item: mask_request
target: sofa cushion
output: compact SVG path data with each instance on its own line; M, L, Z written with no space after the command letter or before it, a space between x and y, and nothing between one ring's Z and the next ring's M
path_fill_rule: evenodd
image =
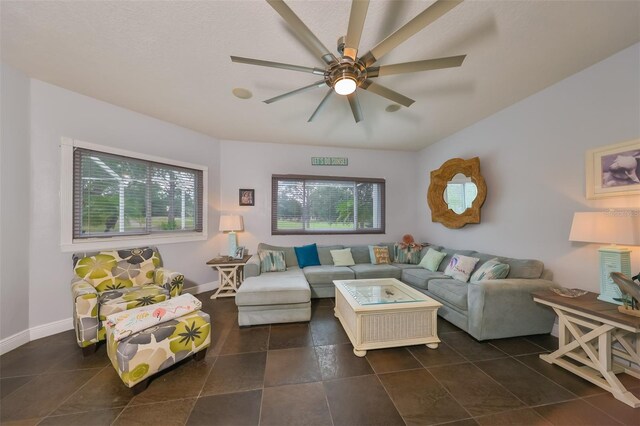
M435 279L451 279L445 276L442 272L434 272L421 268L417 269L415 268L411 269L407 268L402 270L401 281L402 281L416 287L426 290L428 287L428 281Z
M309 245L298 247L294 247L294 249L298 263L299 268L304 268L308 266L320 266L320 261L318 255L317 245L314 243Z
M500 258L500 261L509 265L510 269L507 278L516 278L535 279L540 278L544 270L544 263L538 260L524 259Z
M269 250L260 250L258 253L260 260L261 269L261 273L278 272L286 270L285 255L283 251Z
M372 264L357 264L350 267L355 273L355 279L376 278L393 278L400 279L402 274L402 270L392 265L388 264L380 264L376 265Z
M510 268L508 264L502 263L496 258L487 261L478 268L476 270L470 278L470 282L477 282L485 280L501 279L505 278L508 274Z
M428 282L428 291L440 299L447 302L457 308L464 311L468 311L468 299L467 295L469 284L453 279L435 279Z
M392 265L400 269L421 269L419 265L411 264L396 263L392 263Z
M256 305L266 305L300 303L304 303L310 301L310 290L306 279L301 269L295 268L294 270L262 275L258 277L251 277L244 280L235 297L236 306Z
M369 245L369 252L371 264L391 264L391 257L389 247L385 246Z
M287 268L294 266L298 266L297 258L293 247L286 247L274 246L267 244L263 243L259 243L258 248L258 252L262 250L266 250L283 251L285 255L285 260Z
M304 268L304 274L309 284L328 284L333 282L333 280L348 280L356 278L353 270L345 266L338 266L322 265L320 266L312 266Z
M345 248L341 245L333 245L329 246L317 246L319 259L321 265L334 265L333 258L331 254L331 250L339 250Z
M370 264L371 262L369 251L369 247L365 245L363 246L345 246L345 248L351 248L351 252L354 260L356 264Z
M351 248L345 248L343 249L335 250L331 250L331 254L333 261L333 266L351 266L356 264L351 253Z
M419 264L421 259L421 246L416 245L414 246L408 246L403 244L395 243L393 250L394 258L395 263L408 264Z
M419 267L420 266L430 271L434 272L438 270L439 266L446 255L446 254L433 249L429 248L426 253L422 259L419 263Z

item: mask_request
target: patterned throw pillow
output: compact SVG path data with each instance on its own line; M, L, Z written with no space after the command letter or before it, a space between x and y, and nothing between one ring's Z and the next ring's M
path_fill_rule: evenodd
M431 248L429 248L427 252L418 265L422 267L433 272L436 272L440 264L446 255L446 253L439 252Z
M412 246L396 243L394 246L394 257L396 263L409 264L413 264L418 265L420 262L421 247L418 245Z
M333 260L334 266L351 266L356 265L352 255L350 248L331 250L330 251Z
M444 272L444 274L460 281L464 282L468 282L470 276L475 266L479 259L465 256L459 254L455 254L451 259L449 263Z
M372 264L390 264L390 257L388 247L384 246L377 246L369 245L370 258Z
M506 278L511 267L507 264L499 262L498 258L494 258L486 262L479 267L477 271L473 273L471 277L470 282L478 282L486 280L501 279Z
M283 251L266 250L262 250L258 252L260 259L261 269L261 273L285 271L286 269L285 256Z

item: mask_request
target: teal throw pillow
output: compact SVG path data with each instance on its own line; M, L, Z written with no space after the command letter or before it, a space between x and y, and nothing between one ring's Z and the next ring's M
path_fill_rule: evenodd
M260 260L261 269L261 273L274 272L285 271L286 269L285 256L283 251L267 250L260 250L258 253Z
M317 266L321 265L318 254L317 246L316 243L300 247L294 247L299 267L303 268L307 266Z
M428 248L427 252L418 265L433 272L437 271L439 266L442 261L446 256L446 253L439 252L431 248Z
M470 282L478 282L486 280L501 279L506 278L511 267L507 264L499 262L498 258L494 258L486 262L479 267L477 271L475 271L471 277Z

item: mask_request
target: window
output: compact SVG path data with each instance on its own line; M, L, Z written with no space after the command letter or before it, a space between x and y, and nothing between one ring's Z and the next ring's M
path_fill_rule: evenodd
M62 146L63 159L62 182L62 245L78 249L77 245L98 242L100 248L122 246L124 240L129 240L127 244L158 244L162 242L175 242L206 238L206 194L206 167L172 161L65 139ZM112 244L104 243L113 240Z
M272 234L286 234L383 233L385 228L384 217L384 198L385 183L384 179L308 176L275 175L272 178Z

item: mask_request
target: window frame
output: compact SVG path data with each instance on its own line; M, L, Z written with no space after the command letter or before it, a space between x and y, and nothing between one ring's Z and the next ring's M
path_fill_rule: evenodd
M282 174L272 175L271 206L271 235L347 235L382 234L386 234L386 180L383 178L373 178L333 176L306 175L290 174L286 175ZM366 183L375 183L380 184L380 205L381 203L380 217L381 227L376 229L359 229L342 231L332 230L311 231L303 229L299 230L292 229L282 230L277 230L277 219L278 199L277 194L278 182L281 180L304 180L327 181L345 182Z
M60 145L60 247L63 252L129 247L145 245L156 245L206 240L208 236L208 167L140 153L72 139L63 136ZM123 156L141 160L202 171L202 231L188 231L152 233L143 235L125 235L106 237L98 237L77 239L73 238L73 206L74 192L73 171L74 148L81 148L109 154Z

